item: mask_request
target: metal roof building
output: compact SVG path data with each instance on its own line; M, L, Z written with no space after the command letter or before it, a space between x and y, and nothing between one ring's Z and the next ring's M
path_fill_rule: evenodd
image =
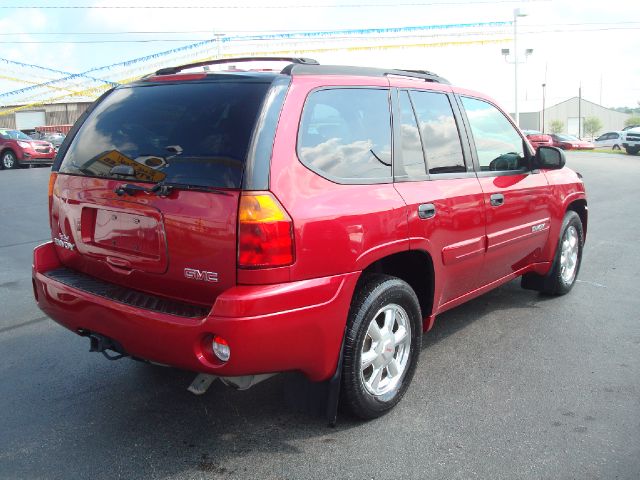
M551 130L551 123L557 119L564 124L564 133L577 136L584 136L583 122L586 118L595 117L601 121L602 125L600 133L622 130L625 122L631 115L610 109L579 97L574 97L544 109L544 132L548 134ZM543 111L520 113L520 129L538 130L543 131L542 125Z
M69 103L61 103L47 104L24 108L25 106L19 105L0 107L0 128L24 130L30 130L37 126L67 124L73 124L88 107L92 102L88 100Z

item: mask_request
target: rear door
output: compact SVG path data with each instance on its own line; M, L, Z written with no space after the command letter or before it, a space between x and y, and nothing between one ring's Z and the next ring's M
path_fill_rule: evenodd
M157 295L210 305L218 294L236 283L236 237L238 204L245 161L256 119L270 84L250 78L234 78L228 81L178 81L142 84L117 89L103 100L88 117L64 155L53 190L51 209L52 234L62 261L67 267L110 282Z
M434 289L434 308L438 307L471 291L479 285L479 275L484 255L484 237L485 233L483 195L474 171L469 152L460 139L462 128L459 117L452 107L453 96L446 91L427 91L405 88L395 90L394 124L396 132L395 147L395 186L408 206L409 231L412 249L430 251L433 260L436 282Z
M527 265L541 260L540 255L548 236L550 224L550 188L544 173L529 169L530 153L525 150L527 144L504 113L486 100L462 96L461 101L471 133L470 140L474 151L478 179L482 188L486 218L486 253L480 281L484 286L500 279Z

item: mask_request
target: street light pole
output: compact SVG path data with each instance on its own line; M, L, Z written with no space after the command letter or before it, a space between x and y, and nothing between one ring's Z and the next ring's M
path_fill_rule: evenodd
M518 96L518 57L517 34L517 21L518 17L523 17L527 15L526 13L519 8L515 8L514 11L514 72L515 80L514 78L515 101L515 122L518 127L519 125L519 119Z
M542 122L541 131L543 135L545 132L545 91L546 83L543 83L542 86Z

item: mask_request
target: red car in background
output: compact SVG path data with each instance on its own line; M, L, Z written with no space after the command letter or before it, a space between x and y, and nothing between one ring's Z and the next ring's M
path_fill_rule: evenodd
M14 130L0 129L0 169L13 169L23 165L52 165L56 152L52 144L46 141L34 140L29 136L18 130Z
M551 135L541 133L540 131L532 130L523 130L523 132L526 136L532 146L536 149L540 146L553 146L553 140Z
M553 139L553 144L552 146L560 148L564 150L591 150L595 148L594 144L590 142L582 140L574 136L565 134L551 134L551 138Z

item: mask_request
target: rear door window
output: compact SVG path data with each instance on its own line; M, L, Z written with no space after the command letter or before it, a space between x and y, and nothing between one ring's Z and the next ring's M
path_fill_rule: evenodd
M424 180L426 177L426 169L421 139L413 108L407 91L399 91L400 128L400 135L401 153L400 158L396 164L399 172L409 180Z
M311 93L304 106L298 140L298 155L303 164L322 176L340 183L378 183L391 181L391 125L388 89L348 88L336 88L319 90Z
M270 83L233 81L221 82L184 83L126 87L115 90L99 104L82 126L66 154L59 171L69 174L123 179L112 172L113 166L122 165L132 168L134 175L128 179L146 182L160 182L209 187L240 188L246 156L256 119Z
M411 96L419 124L420 132L424 146L429 174L452 173L460 173L467 172L458 129L450 102L446 94L435 92L411 91Z

